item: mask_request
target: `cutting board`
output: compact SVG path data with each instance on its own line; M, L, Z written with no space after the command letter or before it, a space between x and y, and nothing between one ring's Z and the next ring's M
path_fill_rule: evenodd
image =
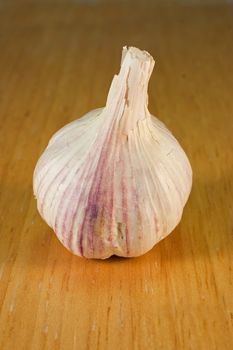
M231 5L212 6L158 5L154 2L67 2L25 2L10 1L0 5L0 133L0 350L85 349L151 350L233 350L233 224L232 198L233 194L233 97L233 11ZM174 231L144 256L128 259L113 257L105 261L84 259L74 256L63 247L52 231L39 216L32 190L32 175L37 160L52 134L67 123L98 107L104 106L111 79L119 70L121 51L124 45L135 46L150 52L155 59L155 68L151 78L149 90L149 110L160 118L175 135L188 155L193 169L193 188L180 223Z

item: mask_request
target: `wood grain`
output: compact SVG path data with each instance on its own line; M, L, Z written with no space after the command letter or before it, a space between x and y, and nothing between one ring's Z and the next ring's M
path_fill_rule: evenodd
M143 349L163 350L190 349L233 350L233 221L233 169L233 98L233 11L231 5L201 6L156 6L153 1L145 3L104 3L24 2L9 1L0 4L0 153L0 350L78 349ZM65 124L92 109L104 105L111 78L118 71L122 46L126 44L148 50L156 58L156 66L150 82L150 111L158 116L171 129L186 151L192 164L194 175L193 189L180 224L171 235L142 257L133 259L112 258L106 261L90 261L73 256L65 250L38 214L32 192L32 175L36 161L53 133Z

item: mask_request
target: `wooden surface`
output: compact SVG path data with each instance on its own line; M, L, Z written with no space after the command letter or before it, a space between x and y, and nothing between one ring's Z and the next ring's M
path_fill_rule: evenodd
M233 11L231 6L166 6L114 3L110 4L80 3L72 4L39 2L26 4L11 1L0 4L0 153L0 346L1 350L53 349L72 350L94 349L211 350L233 350L233 212L232 208L233 188L233 97ZM122 46L126 44L148 50L156 58L156 66L150 82L150 111L158 116L174 133L188 154L194 171L193 189L180 224L171 235L142 257L133 259L112 258L106 261L90 261L73 256L64 248L38 214L32 192L32 174L36 161L53 133L65 124L92 109L104 105L112 75L118 72Z

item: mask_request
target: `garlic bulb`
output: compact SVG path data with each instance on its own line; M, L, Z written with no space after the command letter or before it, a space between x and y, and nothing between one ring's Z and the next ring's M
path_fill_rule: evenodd
M113 255L129 257L142 255L149 250L159 241L170 233L180 221L183 209L190 193L192 182L192 171L186 155L174 137L161 122L150 114L147 108L148 100L147 92L148 82L154 66L154 61L150 54L133 47L128 48L124 47L120 72L113 79L105 107L93 110L80 119L74 121L64 127L53 136L37 164L34 173L33 185L39 212L50 227L55 231L57 236L64 246L75 254L89 258L107 258Z

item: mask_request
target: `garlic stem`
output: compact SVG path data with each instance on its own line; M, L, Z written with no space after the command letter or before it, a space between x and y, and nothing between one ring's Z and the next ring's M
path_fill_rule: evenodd
M106 108L111 110L111 115L117 119L120 123L121 127L126 134L136 126L139 120L142 120L150 116L147 108L148 104L148 96L147 92L148 88L148 84L154 65L154 60L150 54L133 47L127 48L123 47L121 67L119 74L114 76L110 89L107 100Z

